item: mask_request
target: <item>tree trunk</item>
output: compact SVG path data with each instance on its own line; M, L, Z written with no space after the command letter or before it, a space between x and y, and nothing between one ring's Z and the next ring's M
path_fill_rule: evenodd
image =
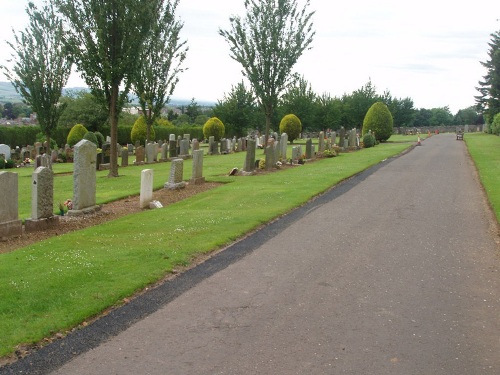
M110 118L111 128L110 135L111 139L110 150L110 167L108 177L118 177L118 159L117 152L118 154L117 145L117 132L118 122L117 103L119 91L119 86L113 83L112 90L110 108Z

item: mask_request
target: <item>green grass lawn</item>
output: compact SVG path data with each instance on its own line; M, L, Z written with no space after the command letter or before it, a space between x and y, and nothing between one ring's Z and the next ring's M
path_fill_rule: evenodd
M126 297L169 274L176 266L189 264L197 255L210 252L232 242L258 227L304 203L343 180L403 151L413 144L415 140L390 142L356 152L343 154L335 158L324 159L269 174L244 177L230 177L226 175L232 167L242 168L245 153L216 156L206 156L204 160L204 175L208 181L227 182L221 186L158 210L147 210L93 227L52 238L0 256L0 356L12 353L18 344L39 342L43 338L75 326L109 307L120 303ZM140 171L145 168L155 169L155 187L160 188L168 178L170 163L159 163L147 166L120 168L120 178L107 178L107 172L98 172L97 203L103 203L139 193L140 187ZM55 179L55 198L59 201L72 197L72 176L58 174ZM31 171L20 170L20 189L29 189ZM186 161L184 179L189 179L191 162ZM55 165L55 173L63 172L67 165ZM22 212L29 212L29 208L23 206ZM30 200L28 195L22 195L23 199ZM264 157L258 150L257 157Z
M490 203L495 213L497 219L500 223L500 137L482 133L473 133L464 135L464 141L466 142L469 152L475 163L478 170L481 182L487 194Z

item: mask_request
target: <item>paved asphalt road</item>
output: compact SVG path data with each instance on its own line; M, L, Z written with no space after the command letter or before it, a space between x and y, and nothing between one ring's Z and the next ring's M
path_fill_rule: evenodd
M449 375L500 374L500 262L497 229L464 144L448 133L428 139L413 150L349 181L255 235L228 249L189 275L180 277L184 286L164 304L158 296L135 307L158 304L148 313L122 324L119 312L99 328L92 328L49 349L24 361L28 372L62 374L395 374ZM107 338L90 350L84 348L98 336ZM223 258L246 247L239 257L225 262ZM123 326L115 334L106 330L115 324ZM74 358L61 366L59 357ZM69 347L69 354L59 354Z

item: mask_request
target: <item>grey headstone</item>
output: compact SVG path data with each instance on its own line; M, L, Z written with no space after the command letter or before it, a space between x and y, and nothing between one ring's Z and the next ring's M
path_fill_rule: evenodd
M7 160L11 159L11 151L10 146L9 146L5 144L0 144L0 154L4 154L5 158L5 160Z
M18 236L22 235L22 221L18 219L18 174L10 172L0 172L0 190L3 192L0 195L0 238L5 237Z
M140 165L144 164L145 156L145 151L143 146L138 146L137 148L136 146L135 153L136 159L134 163L136 165Z
M122 149L121 152L121 166L124 167L128 166L128 161L129 153L128 149Z
M254 139L250 139L248 140L247 141L247 152L243 171L246 172L253 172L255 169L255 162L256 146L256 142Z
M204 151L202 150L193 150L192 176L191 182L195 184L201 184L205 182L205 178L203 176L203 161Z
M77 211L96 206L96 162L97 148L95 144L87 140L82 140L74 147L74 167L73 180L74 184L73 191L73 209Z
M183 167L184 159L173 159L171 163L171 168L170 172L169 181L165 183L164 187L169 190L175 190L184 188L186 184L183 180Z
M32 211L31 218L35 220L52 217L53 215L53 172L48 168L43 166L36 169L32 176Z

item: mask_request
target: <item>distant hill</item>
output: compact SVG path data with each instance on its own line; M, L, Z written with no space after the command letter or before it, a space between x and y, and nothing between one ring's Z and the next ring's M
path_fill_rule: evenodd
M10 82L0 82L0 103L12 102L13 103L22 102L22 98L15 90L13 86ZM191 103L191 99L186 99L174 97L171 97L169 105L174 107L183 105L187 106ZM70 87L63 89L63 95L69 91L74 91L89 90L85 87ZM215 105L215 102L199 101L195 99L198 105L206 107L210 107ZM136 96L130 94L130 99L133 104L138 105L138 101Z
M0 103L11 102L13 103L22 102L22 98L21 97L15 90L13 86L10 82L0 82Z

